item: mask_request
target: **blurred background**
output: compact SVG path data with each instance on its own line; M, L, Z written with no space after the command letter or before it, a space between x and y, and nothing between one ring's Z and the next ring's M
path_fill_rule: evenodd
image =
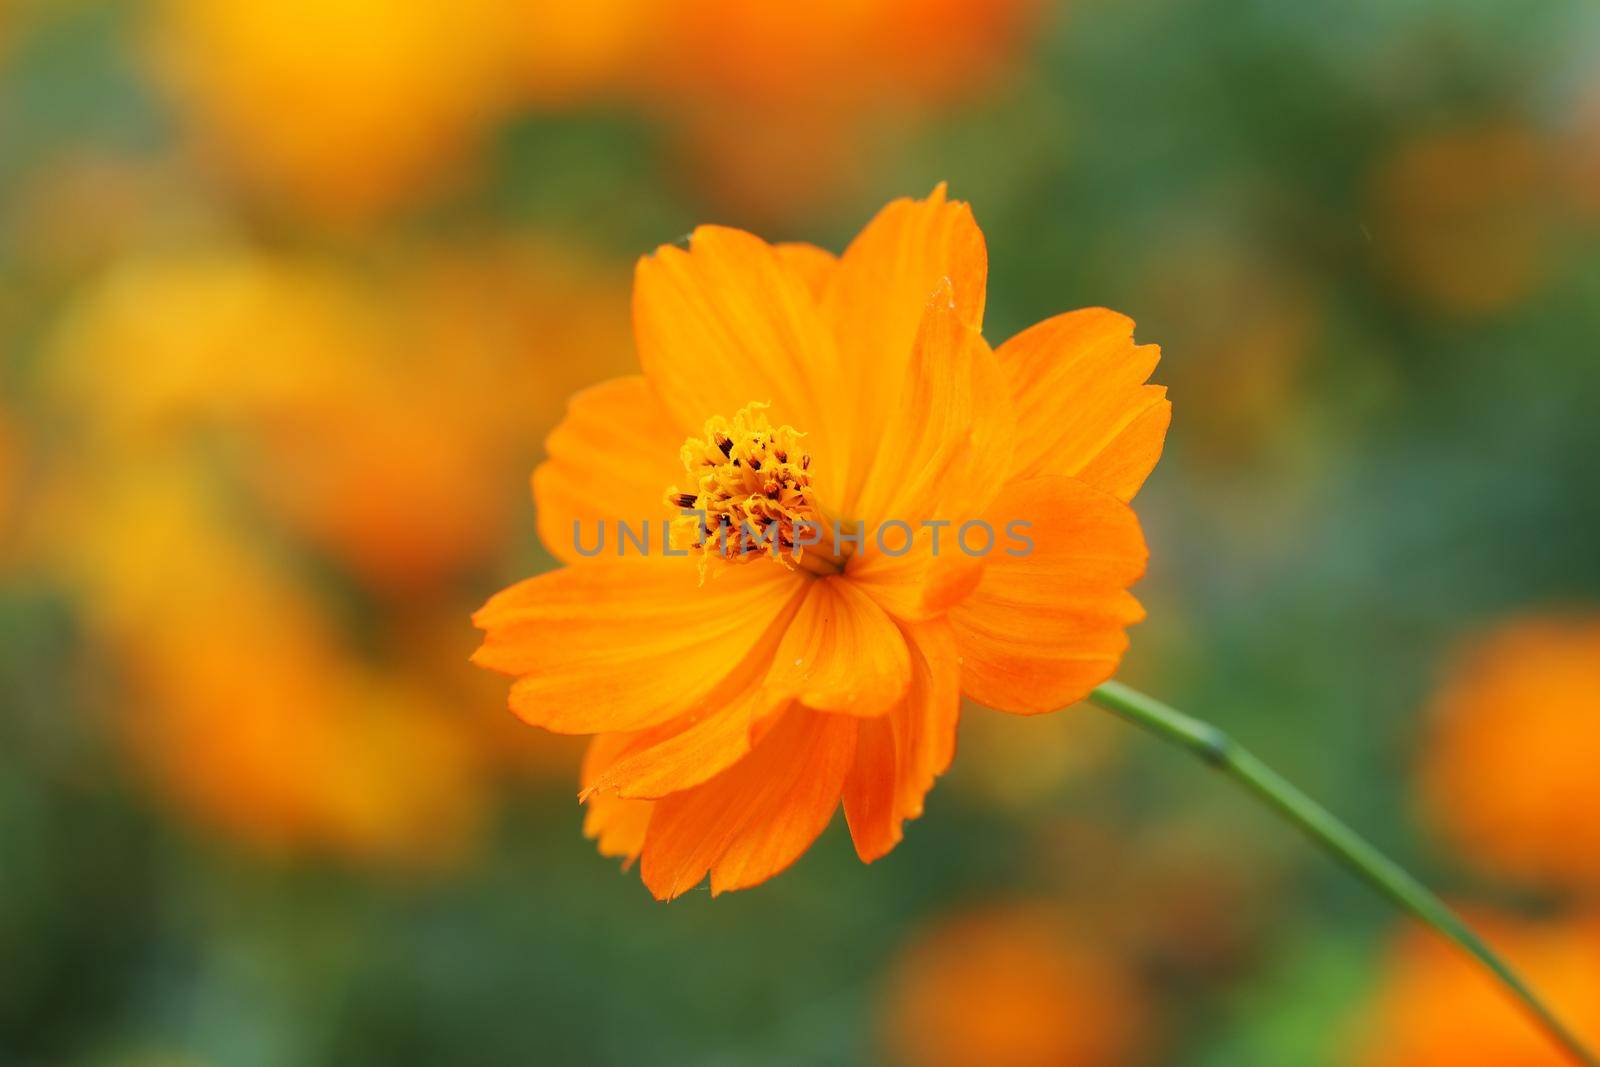
M594 0L565 4L508 0L0 0L0 1064L136 1067L411 1064L890 1064L905 1067L1539 1067L1560 1062L1490 987L1220 779L1088 707L1029 721L969 710L955 766L891 857L861 867L839 820L793 871L754 891L660 905L580 836L575 746L511 720L502 679L470 669L470 611L505 583L553 565L536 542L526 480L570 392L633 366L627 293L634 258L708 220L838 249L880 204L944 181L973 204L990 250L989 339L1075 306L1111 305L1160 346L1177 414L1163 463L1138 502L1155 555L1124 679L1223 725L1475 915L1592 1041L1600 1042L1600 96L1600 8L1585 0L1356 0L1336 5L1253 0Z

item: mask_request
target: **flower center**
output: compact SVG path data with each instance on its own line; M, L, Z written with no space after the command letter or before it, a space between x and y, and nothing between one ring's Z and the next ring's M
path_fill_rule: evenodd
M702 437L687 439L680 453L691 487L668 489L667 503L685 513L673 522L671 543L675 549L696 549L702 553L702 570L713 557L732 563L747 562L765 553L791 565L798 561L806 543L818 540L814 529L797 542L797 525L818 522L810 496L810 457L798 445L803 435L788 425L773 427L766 414L769 404L752 402L729 419L718 415L707 421Z

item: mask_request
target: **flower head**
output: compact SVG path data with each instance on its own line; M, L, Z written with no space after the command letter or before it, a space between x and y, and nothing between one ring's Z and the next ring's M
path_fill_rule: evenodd
M843 804L858 854L868 862L890 851L951 758L961 695L1004 711L1031 715L1075 702L1114 672L1141 609L1126 588L1143 573L1147 552L1129 502L1158 459L1171 411L1162 388L1145 384L1159 352L1131 343L1132 322L1103 308L1058 315L992 350L981 335L987 253L970 210L938 189L927 200L890 203L838 258L808 245L773 246L738 230L701 226L685 248L666 247L639 262L633 301L642 375L608 382L576 395L534 478L542 539L567 566L495 595L475 618L487 635L475 661L516 677L510 706L528 722L557 732L594 735L582 770L587 832L605 854L640 859L643 881L660 898L679 896L710 874L713 893L757 884L794 862ZM684 511L700 511L699 550L683 545ZM740 547L706 549L720 530Z
M701 437L689 439L680 450L687 478L694 486L686 491L674 486L667 491L667 502L685 513L673 522L671 541L675 547L694 547L707 559L714 557L731 562L747 562L761 555L761 545L776 546L782 558L800 559L805 549L800 542L800 526L814 518L810 498L809 458L792 426L773 427L765 414L766 404L751 403L730 420L717 416L709 420Z

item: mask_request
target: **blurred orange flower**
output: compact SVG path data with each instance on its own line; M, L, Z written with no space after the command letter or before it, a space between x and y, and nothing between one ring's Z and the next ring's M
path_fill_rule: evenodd
M315 602L196 491L189 473L167 458L135 471L119 471L81 532L74 563L93 630L117 649L129 683L114 721L153 779L175 802L218 828L267 848L330 850L359 858L432 861L450 859L471 841L487 799L482 761L462 723L388 675L361 667L340 644Z
M599 282L596 269L572 254L531 246L476 249L469 255L436 255L384 278L385 347L359 392L331 396L314 430L284 422L267 428L255 476L264 496L280 514L375 587L411 597L444 584L468 566L498 559L510 533L512 501L504 491L506 479L526 471L539 436L559 420L567 394L627 368L626 291Z
M569 566L502 591L479 612L481 665L517 676L510 705L530 723L558 732L596 735L585 763L586 831L607 855L642 856L642 879L658 898L677 897L710 874L713 893L754 885L784 869L812 843L842 800L859 855L868 862L889 852L951 755L961 693L1001 710L1038 714L1076 701L1113 673L1142 610L1125 589L1143 573L1147 549L1129 502L1159 458L1171 410L1162 387L1144 385L1159 356L1154 346L1134 347L1130 320L1099 308L1056 316L992 351L980 335L988 267L983 237L965 203L946 201L942 186L929 199L889 204L838 259L811 246L771 246L742 231L702 226L686 250L667 246L638 264L633 315L643 377L622 378L577 395L533 479L543 540ZM653 553L594 559L579 550L577 526L648 522L669 542ZM699 532L694 518L672 520L690 503L737 537L741 523L788 549L811 522L825 543L780 563ZM966 523L1007 531L1016 520L1031 523L1032 551L969 553L948 543ZM866 538L896 522L908 526L902 552L866 550ZM829 535L861 531L861 548Z
M1542 283L1550 265L1553 210L1549 202L1558 189L1546 142L1536 131L1518 124L1498 124L1428 133L1403 144L1383 161L1371 179L1372 237L1382 271L1407 295L1433 310L1464 316L1498 313L1523 301Z
M637 69L645 49L660 36L673 0L587 0L583 3L559 4L528 4L507 0L512 15L508 38L520 97L537 107L550 108L592 100L619 99L629 88L637 88Z
M644 77L652 92L645 105L664 110L688 141L682 157L696 171L697 187L719 201L764 218L791 215L797 205L812 205L859 177L863 157L870 154L879 127L992 86L1009 73L1041 19L1046 0L823 0L803 5L745 3L740 0L666 0Z
M554 422L570 387L616 366L626 343L615 323L626 295L595 285L583 263L531 244L434 255L377 273L369 285L334 265L219 246L126 261L80 299L57 331L47 389L74 431L52 477L52 503L34 535L74 584L91 630L111 652L128 691L116 693L116 723L156 783L194 816L262 846L332 850L357 857L429 861L456 856L473 840L498 770L538 770L542 766L492 722L466 715L480 673L469 668L470 631L461 627L469 572L490 568L511 535L503 485L534 460L533 435ZM313 578L320 561L334 561L356 580L342 595L375 597L370 620L322 592Z
M1420 790L1429 815L1453 837L1462 852L1488 869L1514 878L1592 889L1600 886L1600 679L1600 615L1514 619L1465 647L1433 701L1431 734L1423 749Z
M1486 972L1428 930L1407 931L1395 947L1373 1001L1360 1021L1347 1062L1354 1067L1563 1067L1568 1061ZM1475 923L1590 1046L1600 1040L1600 925L1586 918L1541 924L1481 918Z
M369 286L332 266L223 248L132 260L119 266L62 329L62 347L74 355L57 361L57 382L71 396L97 448L122 451L208 435L244 437L240 468L276 515L379 588L416 594L497 556L510 531L503 479L533 461L538 431L554 424L570 391L625 366L624 291L600 284L594 266L533 244L437 255L378 274Z
M1146 1042L1148 1005L1139 984L1120 959L1071 934L1071 924L1055 911L1040 905L994 905L948 918L919 933L892 967L882 1005L881 1040L891 1061L904 1067L1120 1067L1140 1061Z

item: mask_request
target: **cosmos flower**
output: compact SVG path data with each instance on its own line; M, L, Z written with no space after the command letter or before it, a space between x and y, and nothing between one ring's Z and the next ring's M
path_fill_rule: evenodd
M1351 1034L1346 1062L1353 1067L1558 1067L1569 1062L1490 978L1425 930L1414 930L1401 937L1392 949L1382 980ZM1591 1043L1600 1039L1600 927L1592 918L1576 917L1538 923L1479 915L1478 924L1504 949L1508 958L1543 990L1574 1028Z
M554 732L593 735L582 773L587 831L604 854L639 859L643 880L657 898L675 898L709 876L713 893L758 884L803 854L842 802L858 854L868 862L890 852L951 756L961 695L1002 711L1033 715L1073 703L1114 673L1141 608L1126 588L1142 575L1148 553L1130 501L1158 459L1171 413L1164 389L1146 384L1159 350L1132 344L1129 319L1101 308L1055 316L992 350L981 335L987 268L984 240L966 204L947 200L942 185L927 200L890 203L838 258L809 245L772 246L747 233L708 225L638 264L633 319L642 373L578 393L533 479L542 538L565 566L495 595L474 619L487 634L475 661L516 677L509 704L526 721ZM702 532L745 525L768 545L811 523L836 535L795 551L725 551L713 534L685 544L678 520L689 503L704 512ZM672 530L658 551L587 555L583 527L646 521ZM1007 531L1025 522L1031 549L969 554L951 543L967 525ZM909 535L855 545L837 535L904 523Z
M1592 890L1600 887L1600 777L1594 773L1600 758L1600 616L1534 617L1512 620L1468 644L1433 701L1431 737L1422 750L1421 793L1428 816L1450 835L1464 855L1492 873L1524 882Z

